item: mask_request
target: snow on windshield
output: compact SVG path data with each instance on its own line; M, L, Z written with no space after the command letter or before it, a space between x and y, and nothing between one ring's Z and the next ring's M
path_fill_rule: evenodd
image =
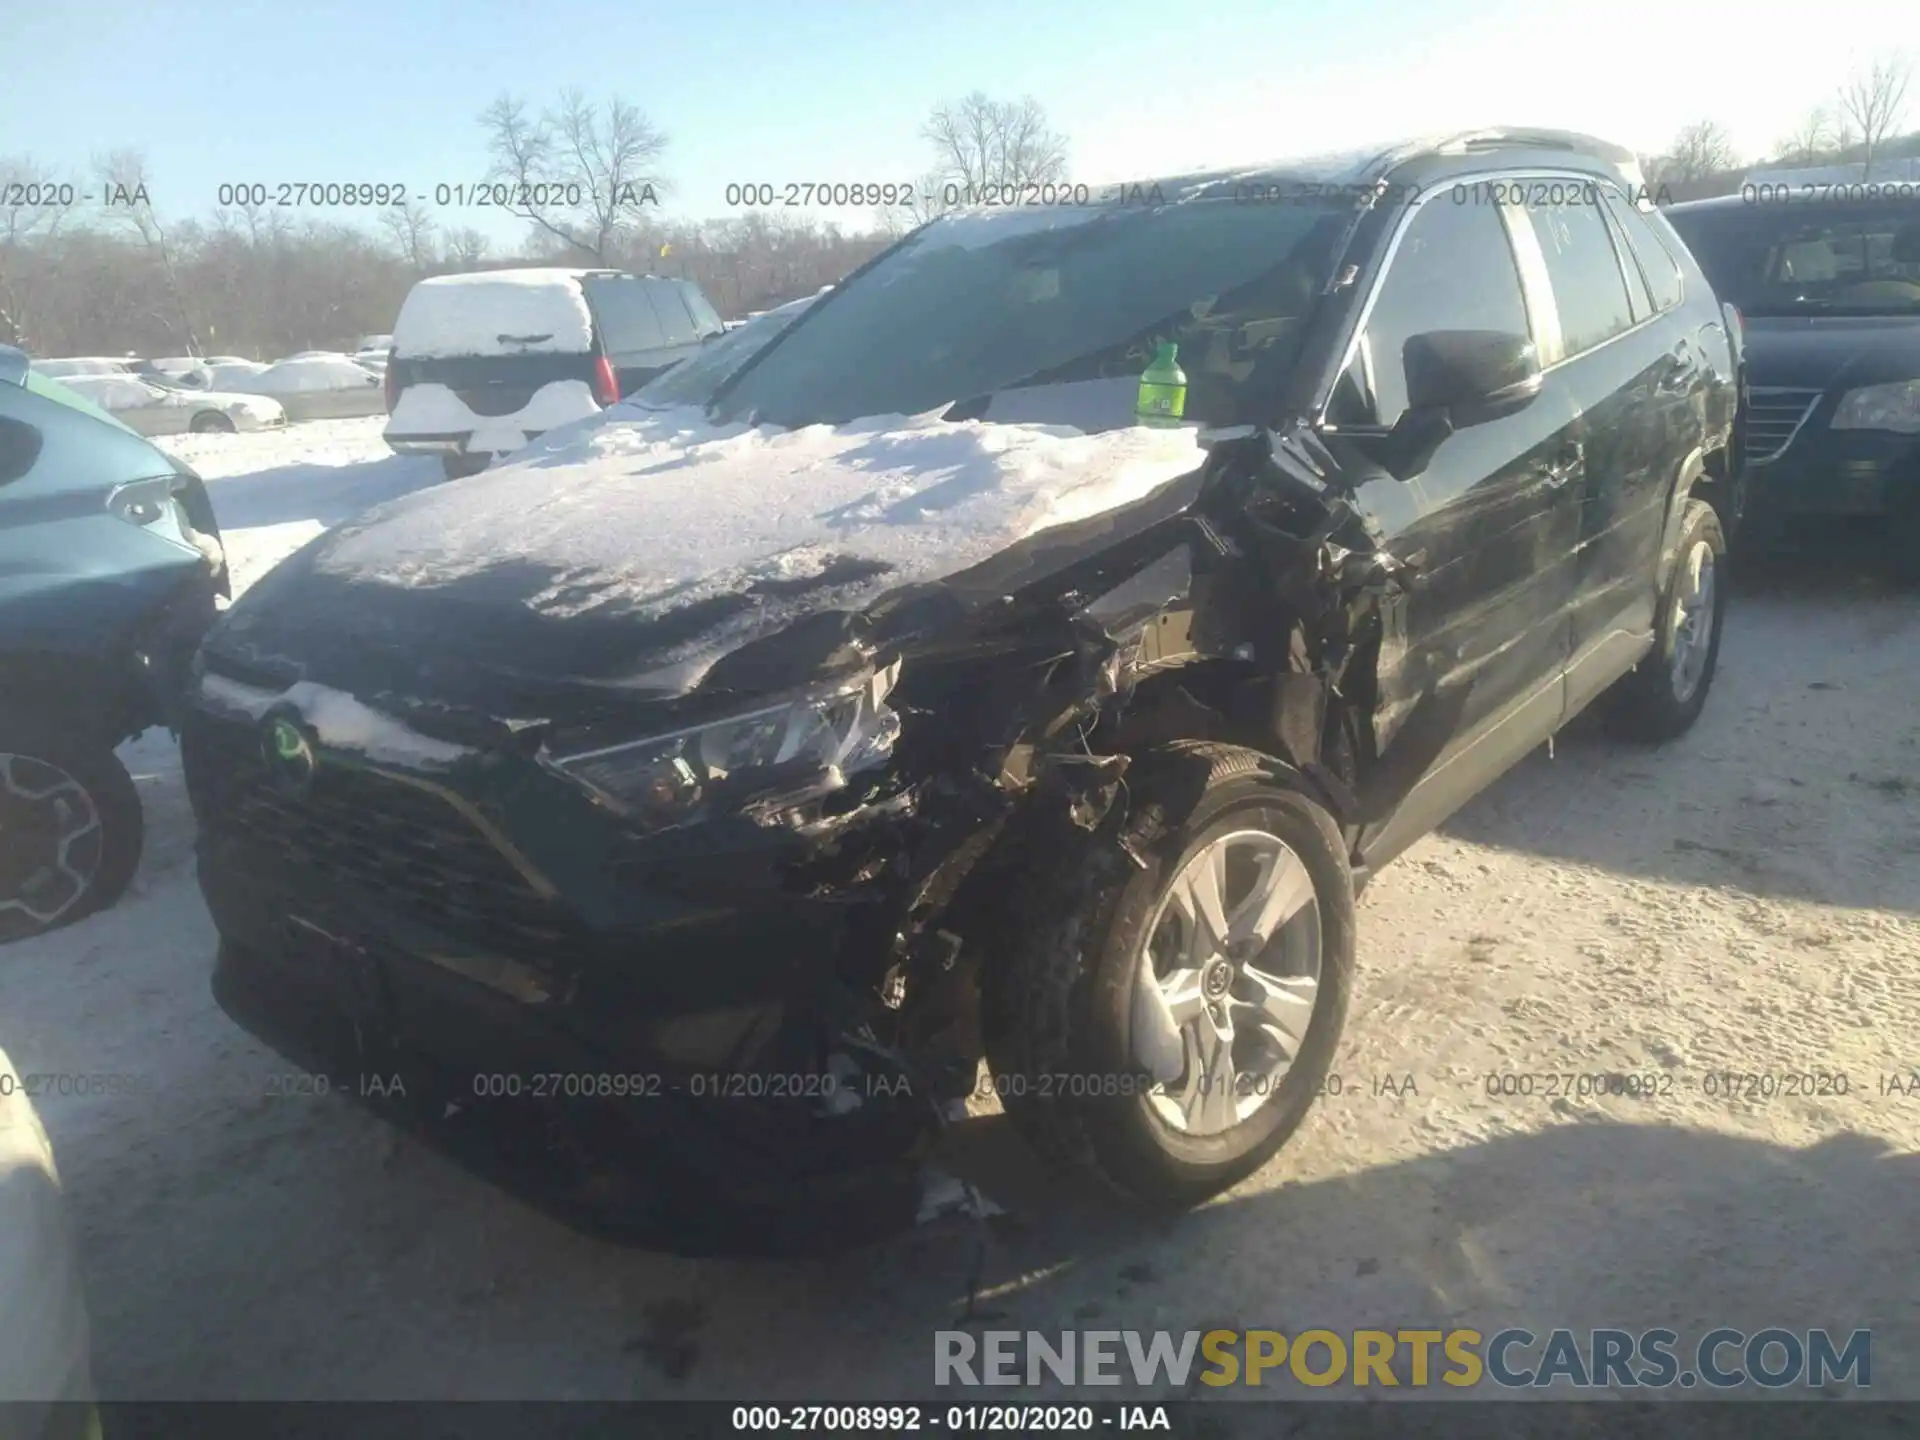
M432 278L416 285L402 306L394 334L394 348L401 357L436 358L509 353L579 353L591 348L592 319L575 272L555 269L526 269L481 272Z
M651 617L765 582L815 578L851 560L877 561L889 568L844 601L857 604L899 584L937 579L974 565L1028 535L1136 500L1203 463L1195 429L1130 428L1090 436L1066 427L894 417L796 430L712 425L695 409L638 415L624 410L544 438L513 464L383 506L337 532L318 560L319 568L353 580L409 587L446 586L501 566L538 565L552 578L529 603L544 614L618 611Z

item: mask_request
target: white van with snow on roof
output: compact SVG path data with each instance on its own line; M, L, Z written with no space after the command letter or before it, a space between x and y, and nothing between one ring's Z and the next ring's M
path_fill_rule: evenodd
M496 456L511 453L549 429L592 415L643 385L723 332L721 319L697 287L688 281L594 269L526 268L434 277L416 283L398 314L385 385L390 416L384 436L396 453L439 453L449 477L478 473Z

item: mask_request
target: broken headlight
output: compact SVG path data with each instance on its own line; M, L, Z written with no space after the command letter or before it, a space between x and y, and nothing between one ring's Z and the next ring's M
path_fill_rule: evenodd
M652 829L681 825L719 814L747 813L762 820L843 787L850 775L885 762L899 733L898 717L884 702L898 674L898 662L850 683L658 737L553 758L551 764L603 800Z

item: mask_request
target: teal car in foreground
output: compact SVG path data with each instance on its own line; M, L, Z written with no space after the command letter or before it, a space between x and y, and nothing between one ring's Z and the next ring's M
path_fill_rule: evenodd
M223 549L206 490L192 470L58 382L31 372L23 352L0 346L0 943L42 933L114 903L138 864L143 831L139 799L114 747L168 718L190 659L228 586Z

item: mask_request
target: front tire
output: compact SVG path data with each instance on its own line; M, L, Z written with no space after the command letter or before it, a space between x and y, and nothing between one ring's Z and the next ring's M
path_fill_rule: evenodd
M0 944L44 934L111 906L124 893L137 868L143 844L143 819L140 801L130 776L116 755L103 745L13 726L0 726Z
M1693 726L1703 708L1717 668L1726 600L1727 548L1720 520L1711 505L1694 498L1687 503L1674 569L1661 593L1654 647L1636 667L1614 683L1602 698L1602 716L1610 732L1620 738L1648 745L1678 738Z
M235 432L234 422L227 416L219 413L207 412L194 417L190 425L191 432L198 434L223 433L230 434Z
M1126 813L1111 821L1040 884L988 973L983 996L987 1054L995 1088L1012 1120L1041 1154L1153 1209L1185 1209L1259 1170L1297 1129L1327 1078L1348 1005L1354 952L1354 900L1345 846L1335 822L1282 763L1248 749L1184 742L1147 757L1128 773Z
M448 480L465 478L482 473L488 466L492 457L487 454L472 455L462 452L447 452L442 455L443 473Z

